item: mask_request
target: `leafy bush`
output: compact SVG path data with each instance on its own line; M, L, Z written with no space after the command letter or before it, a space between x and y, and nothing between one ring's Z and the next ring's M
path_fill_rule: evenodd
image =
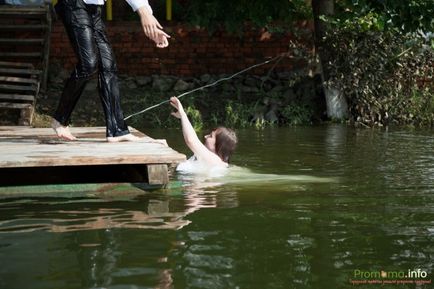
M203 127L203 123L201 114L199 110L198 110L193 106L187 106L185 110L186 113L192 124L194 129L196 132L201 131Z
M434 31L434 22L432 16L434 13L434 1L430 0L356 0L342 0L335 1L337 13L342 21L357 23L362 23L358 20L362 20L364 26L369 25L369 22L381 30L396 29L407 32L421 30L430 31Z
M230 1L212 0L190 0L183 5L185 13L184 21L203 27L212 32L219 28L224 27L227 31L241 33L246 22L249 22L255 26L261 28L265 27L271 30L278 30L282 29L287 30L291 26L287 24L295 20L304 20L311 17L311 8L307 6L305 0L294 0L290 1L284 0L279 0L271 2L260 0L234 0ZM276 25L278 21L283 25Z
M434 48L431 42L434 35L420 33L404 33L392 29L388 30L372 29L375 22L366 23L366 16L359 23L348 25L334 25L329 32L326 40L330 62L330 80L327 85L339 88L347 98L349 102L352 121L369 126L391 124L434 125L434 108L433 104L434 92L433 76L434 72Z
M225 108L225 125L231 127L245 127L249 126L249 119L250 119L253 112L253 108L248 105L245 105L229 100L226 105Z
M301 104L293 103L284 107L282 113L283 118L285 119L285 123L292 126L297 125L307 124L311 124L312 122L312 117L314 113L313 108L307 104Z

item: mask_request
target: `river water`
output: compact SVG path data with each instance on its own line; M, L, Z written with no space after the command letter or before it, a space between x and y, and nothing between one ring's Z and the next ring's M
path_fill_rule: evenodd
M242 130L238 132L240 143L232 164L236 165L226 178L213 179L183 175L172 175L169 188L146 192L132 185L108 186L93 192L77 192L76 197L48 194L0 199L0 288L261 288L319 288L433 288L434 246L434 132L393 129L353 129L340 124L314 127L272 128L261 130ZM148 132L153 138L166 137L170 145L180 151L188 154L179 130L153 130Z

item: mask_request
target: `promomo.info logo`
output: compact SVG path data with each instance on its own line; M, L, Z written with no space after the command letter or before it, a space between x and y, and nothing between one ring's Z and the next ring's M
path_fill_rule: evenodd
M353 270L352 278L350 278L350 282L354 285L363 284L417 284L421 285L426 284L431 284L432 282L427 271L419 268L415 269L399 270L392 271L388 270L363 270L357 269Z

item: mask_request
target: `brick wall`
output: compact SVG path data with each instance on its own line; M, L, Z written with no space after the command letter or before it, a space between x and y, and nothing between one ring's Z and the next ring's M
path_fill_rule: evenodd
M109 22L107 26L108 37L111 41L117 60L119 72L123 74L136 75L148 75L157 74L186 76L196 76L204 74L230 74L275 56L288 50L288 45L291 35L273 35L252 29L245 32L242 38L222 32L209 35L207 31L191 28L181 24L166 25L165 29L172 36L169 47L164 49L158 49L144 35L138 22ZM68 69L73 69L76 60L61 21L54 22L51 42L50 61L59 63ZM289 70L293 64L286 58L277 65L277 70ZM272 67L268 65L251 71L252 74L264 74Z

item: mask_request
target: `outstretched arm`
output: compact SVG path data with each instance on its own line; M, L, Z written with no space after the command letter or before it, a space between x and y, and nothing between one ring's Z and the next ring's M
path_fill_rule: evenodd
M179 99L175 97L170 97L170 104L178 110L171 114L181 120L182 130L184 138L186 144L198 159L206 162L210 164L222 164L223 162L217 155L209 150L199 139L187 116Z

